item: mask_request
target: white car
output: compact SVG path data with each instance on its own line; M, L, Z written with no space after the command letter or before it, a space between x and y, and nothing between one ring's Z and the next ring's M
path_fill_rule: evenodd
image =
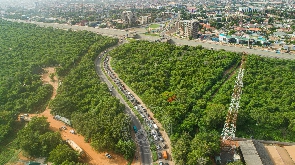
M164 140L162 136L159 136L159 140L163 142Z
M153 135L154 140L157 141L158 139L157 135Z
M162 148L158 145L156 145L156 149L159 150Z

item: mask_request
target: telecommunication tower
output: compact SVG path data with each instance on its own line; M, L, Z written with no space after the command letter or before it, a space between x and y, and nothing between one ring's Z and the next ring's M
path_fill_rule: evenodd
M244 67L245 59L243 54L242 60L238 74L236 78L236 79L233 92L232 95L231 101L226 118L226 119L221 135L223 141L226 140L231 140L234 138L235 138L236 127L236 123L237 119L238 111L240 107L239 105L242 92L243 82L242 80L244 75Z

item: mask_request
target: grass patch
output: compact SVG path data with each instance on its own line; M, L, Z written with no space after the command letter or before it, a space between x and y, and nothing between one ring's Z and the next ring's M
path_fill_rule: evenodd
M152 151L152 154L153 162L156 162L158 159L157 152L156 151Z
M150 33L147 32L143 34L147 35L160 37L159 36L159 34L154 33Z
M159 28L161 26L158 24L152 24L148 27L151 28Z

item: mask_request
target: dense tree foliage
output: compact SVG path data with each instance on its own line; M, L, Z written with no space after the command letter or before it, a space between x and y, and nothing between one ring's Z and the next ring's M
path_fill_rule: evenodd
M100 82L94 68L94 60L97 55L109 47L117 43L117 39L113 39L85 31L74 32L49 28L42 28L32 24L16 23L0 20L0 35L0 64L1 68L0 73L1 77L0 84L0 142L11 129L11 123L16 119L18 112L30 112L41 111L46 105L52 94L52 86L43 84L40 78L43 71L42 67L55 66L60 83L57 96L51 103L52 113L61 115L70 118L77 131L85 136L87 141L91 141L92 146L97 150L114 150L122 154L127 158L130 158L130 151L134 151L135 146L133 142L130 144L130 119L124 113L124 106L110 94L106 85ZM47 132L47 125L43 125L44 130L37 130L31 126L24 128L18 135L19 146L26 151L32 156L45 156L56 147L58 143L51 143L52 140L57 141L58 134ZM123 147L129 147L129 149Z
M58 114L70 118L75 129L84 136L86 141L90 141L92 146L98 151L113 150L117 151L122 154L127 158L130 158L130 151L134 151L135 145L133 140L130 145L130 120L128 116L124 114L124 105L123 105L109 93L109 90L106 84L100 82L94 68L94 59L98 54L100 52L104 50L108 47L117 43L117 40L113 39L109 39L93 44L89 49L86 55L81 60L78 66L73 69L63 80L61 86L59 87L57 97L51 102L50 106L53 114ZM122 146L129 146L129 148L122 148ZM129 150L129 153L124 151Z
M204 125L211 125L211 120L215 120L215 114L210 115L212 110L223 110L226 114L226 108L218 105L211 105L211 110L208 111L206 116L206 109L207 103L240 62L241 58L239 54L222 51L215 51L204 49L200 46L196 47L183 46L177 47L173 45L162 43L157 44L143 41L138 42L131 42L120 47L111 52L111 56L113 57L112 64L119 75L125 82L131 86L134 91L140 95L143 100L151 109L155 115L162 123L171 135L171 139L174 145L173 154L177 164L187 164L196 161L196 156L202 160L209 160L209 156L217 151L215 146L210 144L218 141L219 136L212 136L212 140L208 139L208 141L199 137L205 132L206 128ZM193 144L190 143L191 140L204 142L204 146L209 152L205 152ZM220 121L224 121L224 117L221 112L218 117ZM194 135L197 131L201 131L200 135ZM174 96L176 99L172 101L169 99ZM201 117L208 117L205 120ZM195 136L197 138L190 138Z
M258 139L265 139L285 141L295 141L294 132L295 134L295 98L294 94L295 90L295 83L294 85L295 77L294 73L295 67L295 61L291 61L276 59L271 59L254 56L249 56L246 64L247 68L245 73L243 94L241 102L241 111L238 122L238 127L242 131L238 131L239 135L249 137L249 134Z
M53 66L59 66L57 69L59 76L64 76L79 60L93 43L99 40L98 36L90 32L83 31L79 32L73 32L48 28L42 28L32 24L17 23L5 21L0 19L0 68L1 66L0 75L0 130L0 142L11 129L11 123L16 119L19 112L33 112L44 109L52 93L52 86L48 85L43 85L41 79L40 75L43 71L42 67Z
M162 123L166 125L173 123L173 131L178 132L191 132L196 130L199 116L203 113L200 109L203 105L209 99L222 83L223 78L231 72L227 72L241 60L238 54L221 51L213 51L205 49L201 47L190 47L186 46L178 47L164 43L156 44L142 41L144 42L133 42L130 44L126 44L113 51L111 54L114 58L112 62L120 77L136 91L149 106ZM167 101L171 95L176 95L176 100L171 102Z
M27 124L27 126L20 131L18 133L18 138L17 136L18 143L21 149L22 149L30 155L39 157L40 156L48 156L51 151L57 146L60 144L62 144L62 140L59 132L49 132L49 123L47 122L47 118L43 117L33 117L31 121Z
M65 164L71 164L71 162L77 162L78 160L78 154L72 149L67 145L65 144L60 144L54 149L50 152L49 161L54 163L56 165L60 165L64 163Z
M143 41L136 41L119 47L111 52L112 59L111 64L119 75L142 99L150 108L166 129L170 136L173 146L173 157L178 164L195 164L196 161L206 164L210 164L209 156L218 153L219 138L225 119L229 105L236 77L235 71L240 63L241 55L229 52L206 50L199 46L195 47L182 46L178 47L163 43L151 43ZM294 81L295 75L293 74L295 63L291 61L275 59L271 59L250 55L247 58L243 92L241 103L241 109L238 116L237 137L248 137L253 136L258 139L273 140L294 141L294 112ZM176 97L172 101L171 97Z

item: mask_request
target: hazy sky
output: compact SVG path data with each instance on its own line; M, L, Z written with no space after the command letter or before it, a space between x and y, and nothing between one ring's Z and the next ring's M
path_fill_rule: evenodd
M9 6L15 6L22 7L22 6L26 7L30 6L34 6L34 2L39 0L0 0L0 6L3 8Z

